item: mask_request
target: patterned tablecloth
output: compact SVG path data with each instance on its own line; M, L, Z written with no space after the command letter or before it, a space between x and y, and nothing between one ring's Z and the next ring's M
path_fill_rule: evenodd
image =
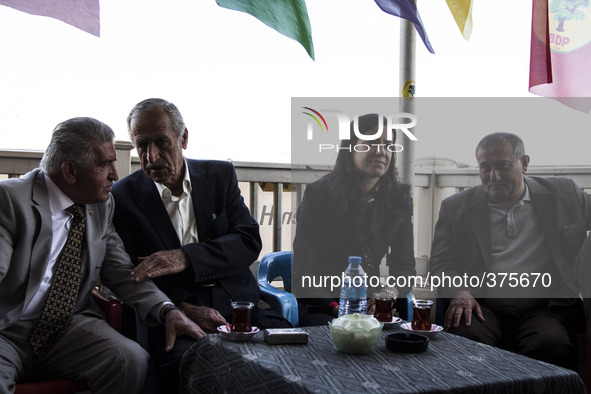
M376 349L369 355L352 355L339 352L334 346L327 326L304 328L310 335L308 345L269 345L264 342L262 331L246 342L232 342L222 339L220 334L210 334L195 343L184 355L181 362L181 393L353 393L360 392L383 393L425 393L436 392L459 393L585 393L584 384L575 372L446 333L440 333L430 341L427 352L417 354L408 354L392 352L385 347L384 335L401 329L397 327L385 327Z

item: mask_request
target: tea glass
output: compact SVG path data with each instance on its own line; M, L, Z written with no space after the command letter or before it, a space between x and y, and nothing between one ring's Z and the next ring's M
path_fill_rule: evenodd
M233 313L231 329L232 332L248 332L252 331L251 317L254 306L253 302L243 301L235 301L231 303Z
M433 301L429 300L415 299L413 302L413 317L411 323L411 329L414 330L426 331L430 331L432 326L430 314Z

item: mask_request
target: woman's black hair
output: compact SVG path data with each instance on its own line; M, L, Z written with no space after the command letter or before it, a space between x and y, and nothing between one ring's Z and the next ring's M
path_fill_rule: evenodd
M355 166L353 159L354 147L359 141L354 132L354 122L351 122L350 127L349 138L342 140L339 152L333 169L327 176L332 199L339 205L343 212L348 212L352 207L353 202L362 198L359 186L364 174ZM412 203L410 189L408 185L400 183L396 163L396 154L393 152L389 167L386 172L377 183L373 197L379 200L384 201L388 212L394 207L398 210L412 209ZM375 132L375 127L383 122L383 132L387 131L385 121L380 115L374 113L358 116L358 129L361 134L369 134ZM392 139L389 143L395 143L395 132Z

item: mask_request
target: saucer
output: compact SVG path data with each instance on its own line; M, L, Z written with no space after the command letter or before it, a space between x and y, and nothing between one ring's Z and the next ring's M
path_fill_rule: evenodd
M252 330L249 332L232 332L230 324L226 325L218 326L217 329L221 334L224 339L232 341L245 341L249 339L260 330L256 327L252 327Z
M397 317L394 316L390 322L383 322L384 325L391 325L400 323L402 320L401 318Z
M400 325L401 328L407 331L427 336L427 337L432 338L436 336L436 335L444 329L440 326L435 324L432 324L431 329L430 331L420 330L412 330L410 321L409 323L404 323Z

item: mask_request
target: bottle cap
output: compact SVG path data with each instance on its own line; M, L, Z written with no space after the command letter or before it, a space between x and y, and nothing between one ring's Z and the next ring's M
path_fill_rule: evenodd
M349 256L348 261L350 263L358 263L360 264L362 260L360 256Z

